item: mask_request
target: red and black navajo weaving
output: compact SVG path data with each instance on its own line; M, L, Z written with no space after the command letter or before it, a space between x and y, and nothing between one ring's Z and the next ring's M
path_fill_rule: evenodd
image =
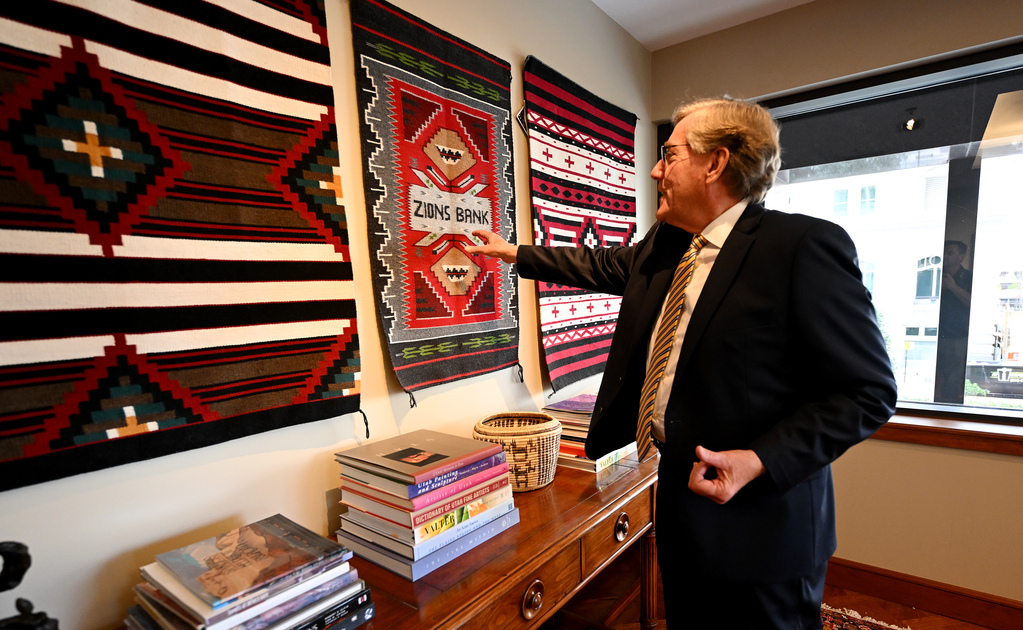
M533 57L528 57L524 67L526 114L529 141L535 244L549 246L594 247L631 245L636 239L634 142L637 117L587 91ZM603 371L621 301L620 297L590 292L567 286L538 282L542 338L550 379L555 389Z
M324 9L318 0L88 0L64 1L5 2L0 10L0 490L204 446L260 432L358 411L360 372L350 258L342 197Z
M403 389L411 391L516 365L518 344L516 286L509 267L489 258L468 255L463 248L475 242L470 232L483 227L514 241L513 169L511 148L510 67L507 63L380 0L352 0L351 8L361 126L365 189L374 282L393 367Z

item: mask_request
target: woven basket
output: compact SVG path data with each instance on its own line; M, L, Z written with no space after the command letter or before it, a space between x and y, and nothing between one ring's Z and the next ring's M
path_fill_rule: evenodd
M491 415L479 421L473 429L473 437L478 440L500 444L505 452L510 469L513 493L539 489L552 482L555 474L562 430L561 423L548 414L536 412L507 412Z

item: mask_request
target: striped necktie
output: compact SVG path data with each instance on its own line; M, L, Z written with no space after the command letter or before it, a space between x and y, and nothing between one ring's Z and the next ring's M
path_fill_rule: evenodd
M637 444L640 460L645 459L649 453L652 445L652 431L655 400L660 383L666 368L682 313L686 289L692 278L698 252L708 241L701 235L696 235L676 268L675 273L664 306L661 321L657 331L648 368L641 393L637 429Z

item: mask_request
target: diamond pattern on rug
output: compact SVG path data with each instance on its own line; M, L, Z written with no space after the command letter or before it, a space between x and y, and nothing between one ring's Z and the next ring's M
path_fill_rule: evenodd
M264 4L255 12L227 10L214 3L176 3L36 0L0 4L0 15L9 27L0 32L0 343L0 491L210 445L271 430L340 416L359 410L361 384L354 288L341 183L324 9L320 0ZM166 34L166 21L189 19L196 29Z

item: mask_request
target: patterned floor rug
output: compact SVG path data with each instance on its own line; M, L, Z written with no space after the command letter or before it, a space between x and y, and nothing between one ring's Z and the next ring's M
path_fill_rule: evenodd
M835 609L823 603L822 608L823 625L825 630L873 630L877 629L894 630L911 630L910 628L888 624L868 617L861 616L858 612L847 609Z

